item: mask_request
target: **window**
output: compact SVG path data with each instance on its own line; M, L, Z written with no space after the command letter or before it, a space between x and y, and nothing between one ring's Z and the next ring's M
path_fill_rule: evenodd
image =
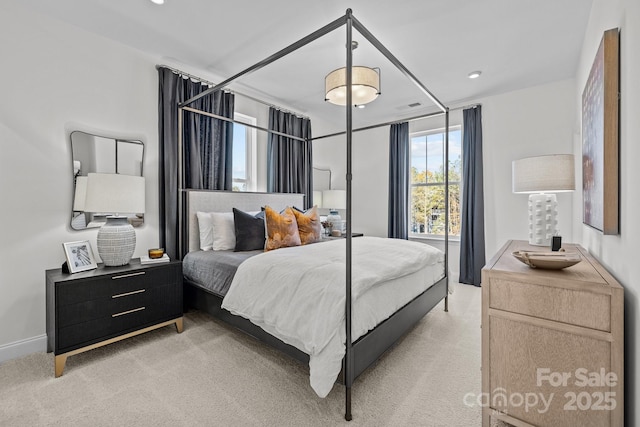
M256 191L256 146L255 142L256 138L256 130L238 123L233 123L233 156L232 163L233 191ZM254 125L256 124L256 119L239 113L234 113L234 120Z
M445 204L444 197L445 186L444 177L444 129L416 133L411 135L411 155L410 232L414 236L443 236L445 220L444 213ZM450 210L449 225L449 234L453 236L460 236L460 196L461 174L461 127L449 127L449 206Z

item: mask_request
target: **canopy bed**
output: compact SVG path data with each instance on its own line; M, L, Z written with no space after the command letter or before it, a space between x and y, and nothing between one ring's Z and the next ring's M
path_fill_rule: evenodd
M198 212L258 211L266 205L278 210L291 206L304 206L305 199L303 194L249 193L184 189L184 160L182 154L182 116L186 112L204 115L227 122L235 122L231 118L192 108L194 101L223 89L236 80L285 56L344 25L346 29L346 88L352 88L352 33L353 27L364 37L425 95L437 106L440 111L404 120L405 121L440 115L445 117L445 159L448 159L449 110L352 15L350 8L345 15L241 72L179 104L178 121L178 231L179 253L185 269L185 303L208 312L303 362L309 362L312 386L320 396L327 394L335 378L336 364L331 364L329 379L313 378L318 372L315 366L325 364L314 346L323 347L329 340L338 351L325 359L337 359L345 389L345 420L351 420L351 388L355 378L391 347L442 299L448 311L448 191L445 191L445 253L429 253L428 245L398 239L352 238L352 133L397 123L393 121L354 130L352 112L354 103L351 90L346 91L346 128L343 132L311 138L312 142L323 138L345 135L346 142L346 239L261 253L230 256L202 250ZM335 282L341 287L335 300L327 301L327 307L335 306L339 300L338 320L322 320L310 326L313 337L310 341L286 332L289 326L300 321L286 318L286 313L280 316L284 321L269 319L264 307L257 317L247 320L242 297L257 291L249 285L254 281L264 282L279 258L284 258L285 267L276 275L287 275L286 261L293 259L306 265L312 259L327 261L311 265L310 270L320 274L304 273L291 279L301 289L311 275L321 281L334 282L334 288L326 287L327 293L335 293ZM363 322L359 317L365 306L375 306L377 300L390 300L401 281L405 287L415 287L409 294L398 296L391 308L376 308L380 313L378 318ZM403 254L394 260L417 258L406 264L399 264L404 272L379 270L368 276L361 273L393 253ZM209 262L215 262L217 272L232 270L231 278L206 278ZM317 328L325 323L334 323L338 331L318 333ZM252 125L247 126L295 139L301 138ZM221 281L216 289L209 287L206 283L209 279ZM448 188L448 162L444 161L445 188ZM344 287L335 276L336 270L344 279ZM290 302L290 307L299 307L305 301ZM241 288L240 283L248 283L250 288ZM270 303L277 304L277 299L272 298ZM341 254L334 260L331 254ZM289 266L287 270L300 270ZM332 271L325 264L335 267ZM213 257L217 260L202 260Z

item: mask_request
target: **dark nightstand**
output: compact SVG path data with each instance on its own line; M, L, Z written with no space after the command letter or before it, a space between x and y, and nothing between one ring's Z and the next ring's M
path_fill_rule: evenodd
M118 267L105 267L101 265L95 270L71 274L63 273L61 269L46 270L46 309L47 351L55 353L55 377L62 376L67 357L175 323L178 333L183 331L183 282L181 261L141 265L139 259L132 259L129 265Z

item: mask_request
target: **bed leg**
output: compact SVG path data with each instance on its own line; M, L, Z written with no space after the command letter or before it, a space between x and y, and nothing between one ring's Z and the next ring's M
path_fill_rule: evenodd
M351 387L347 386L345 388L345 420L350 421L352 420L351 405Z
M449 295L445 296L444 305L444 311L447 312L449 311L448 306L448 296Z

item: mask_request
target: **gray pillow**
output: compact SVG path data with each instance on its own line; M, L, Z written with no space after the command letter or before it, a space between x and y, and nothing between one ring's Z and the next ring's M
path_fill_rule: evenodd
M264 249L265 243L265 235L264 210L255 215L255 216L234 208L233 207L234 222L236 241L234 251L243 251L260 250Z

